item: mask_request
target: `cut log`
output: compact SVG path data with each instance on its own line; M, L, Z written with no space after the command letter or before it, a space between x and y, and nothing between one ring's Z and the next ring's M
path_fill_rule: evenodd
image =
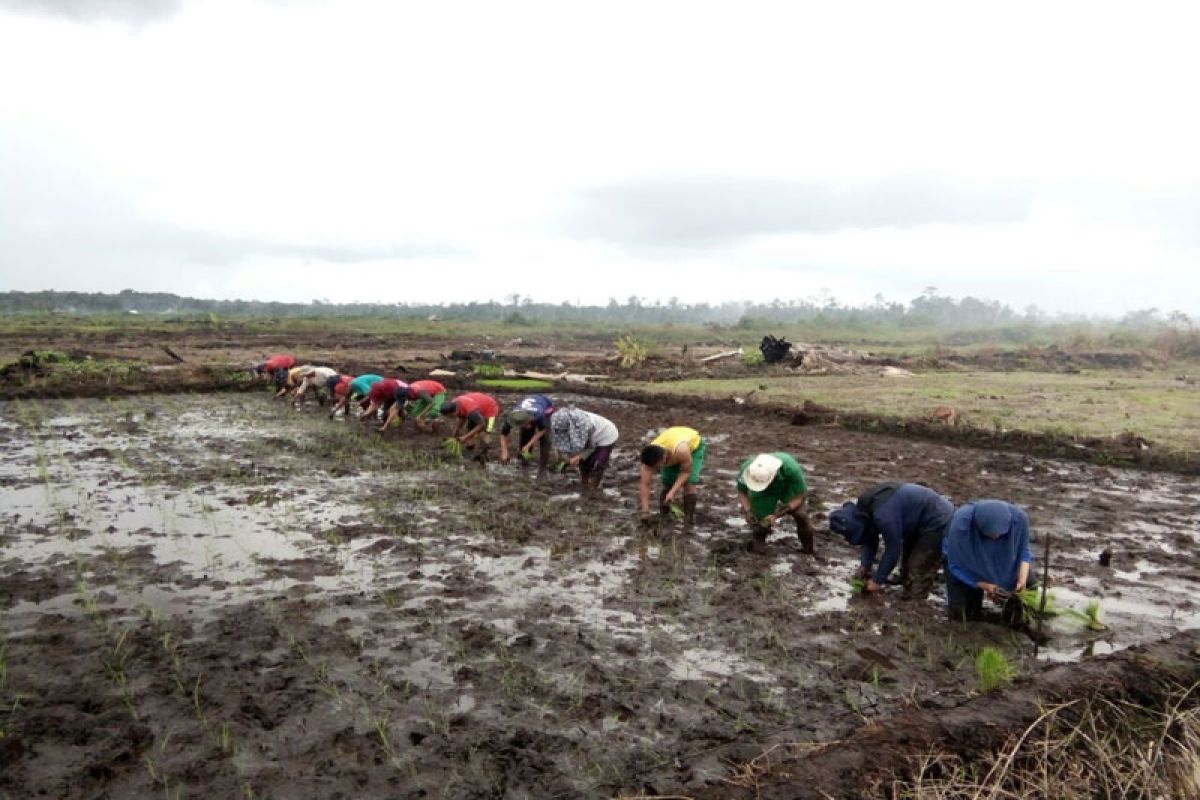
M699 359L700 363L706 363L734 356L742 355L744 351L740 347L736 349L715 354Z

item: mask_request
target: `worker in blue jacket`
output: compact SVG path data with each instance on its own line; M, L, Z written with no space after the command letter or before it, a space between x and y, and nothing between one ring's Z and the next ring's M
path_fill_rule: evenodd
M1005 605L1004 620L1010 623L1020 622L1013 617L1020 609L1015 595L1033 585L1031 574L1032 555L1028 515L1020 507L1001 500L980 500L963 505L955 511L943 543L943 552L945 560L948 613L951 620L977 620L983 617L982 602L985 595L994 601Z
M848 502L829 515L830 530L845 537L849 543L860 548L860 565L855 576L865 580L865 592L879 592L890 580L895 567L900 565L899 583L903 585L905 598L923 599L932 588L942 556L942 539L954 513L954 504L933 490L915 483L883 482L868 489L854 502ZM881 539L885 548L877 566L875 561Z

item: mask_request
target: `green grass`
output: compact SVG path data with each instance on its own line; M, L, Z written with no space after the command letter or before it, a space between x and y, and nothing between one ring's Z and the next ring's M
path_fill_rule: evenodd
M1010 683L1015 674L1015 669L1003 652L993 647L984 647L978 654L975 661L975 666L979 681L980 692L990 693Z
M505 379L497 378L480 379L478 383L482 386L499 389L524 390L548 389L553 387L552 382L544 380L527 378L509 378Z
M841 411L906 419L926 417L938 405L950 405L958 411L960 423L983 429L1016 430L1088 437L1106 437L1129 430L1170 451L1200 451L1200 391L1175 380L1176 370L1149 371L1085 371L1075 374L1027 372L924 372L908 377L881 377L879 373L811 376L768 376L732 379L701 379L655 383L622 382L618 388L719 398L743 397L754 391L752 402L779 402L800 405L806 399Z

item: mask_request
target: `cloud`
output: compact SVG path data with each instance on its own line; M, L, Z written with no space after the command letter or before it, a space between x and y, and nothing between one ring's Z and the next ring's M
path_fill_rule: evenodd
M999 225L1022 221L1030 212L1034 194L1027 188L1001 185L969 185L929 176L898 176L878 181L836 185L827 182L734 176L684 175L640 178L616 184L582 190L573 197L573 207L564 220L565 232L579 238L596 238L633 246L706 247L764 234L827 233L850 229L907 228L928 224Z
M182 0L0 0L0 10L36 13L67 18L74 21L83 22L109 21L138 25L169 19L178 13L182 6Z

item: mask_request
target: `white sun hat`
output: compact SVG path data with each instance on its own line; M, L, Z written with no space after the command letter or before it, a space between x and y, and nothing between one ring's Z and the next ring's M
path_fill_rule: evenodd
M782 460L772 454L760 454L754 458L745 471L743 479L749 490L757 492L765 491L775 477L782 465Z

